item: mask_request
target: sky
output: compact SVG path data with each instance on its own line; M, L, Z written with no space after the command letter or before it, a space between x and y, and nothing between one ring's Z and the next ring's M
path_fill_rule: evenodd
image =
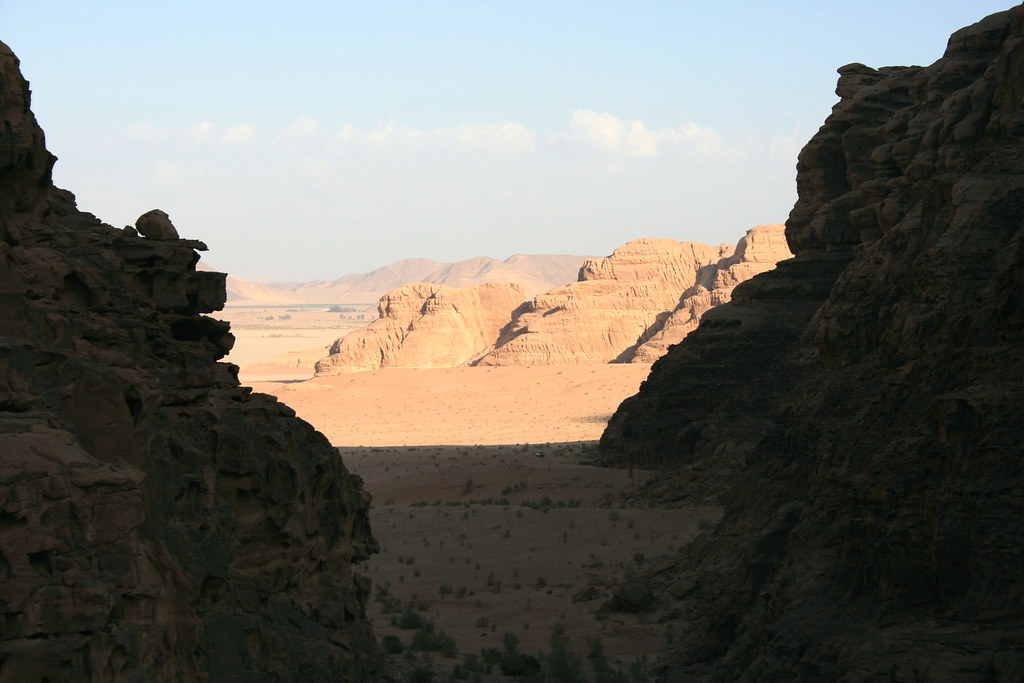
M951 32L1013 5L982 0L864 0L856 3L603 0L335 1L191 0L163 2L0 0L0 40L12 47L33 90L33 109L57 161L54 183L77 194L79 207L120 228L154 207L166 210L182 236L206 241L205 263L236 276L267 281L305 281L366 272L407 257L451 262L482 255L503 259L519 252L604 255L633 238L660 237L709 243L734 243L753 225L785 221L794 202L796 155L835 105L836 68L855 61L872 66L930 64L941 56Z

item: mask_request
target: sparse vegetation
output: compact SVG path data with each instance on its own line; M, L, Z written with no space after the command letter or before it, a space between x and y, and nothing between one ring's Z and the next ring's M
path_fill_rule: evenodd
M645 663L629 664L639 642L646 652L656 653L666 646L672 630L658 620L673 606L666 600L648 614L606 613L599 609L623 581L661 563L697 533L698 517L688 524L666 521L667 510L645 507L619 492L627 480L625 472L579 471L561 460L578 457L579 447L547 447L547 457L538 460L531 449L420 448L418 453L398 450L377 465L380 481L448 478L437 489L390 487L379 495L390 504L374 508L372 524L384 551L360 570L373 576L375 598L382 608L371 612L381 632L394 635L382 649L401 663L399 681L415 669L433 672L436 681L504 680L532 681L579 680L613 683L643 680ZM565 623L580 624L577 634L552 630L552 620L560 616ZM716 520L714 512L701 512L701 519ZM480 496L489 487L500 496ZM512 634L516 641L502 639L503 632ZM448 470L433 474L436 463ZM523 616L509 619L510 608Z

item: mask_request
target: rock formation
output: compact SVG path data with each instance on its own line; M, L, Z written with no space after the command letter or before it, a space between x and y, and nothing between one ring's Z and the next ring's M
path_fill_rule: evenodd
M506 283L487 283L461 289L440 285L418 283L400 287L382 297L378 306L379 318L366 327L354 331L335 341L328 356L316 364L317 375L329 375L391 367L422 368L449 367L465 364L491 348L513 311L524 299L523 291L517 285Z
M180 239L165 213L150 213L134 228L118 230L77 209L72 195L51 185L52 157L29 107L29 89L9 48L0 43L0 112L3 134L0 150L0 681L379 680L376 644L363 611L368 584L353 573L351 565L376 549L367 524L367 497L326 439L275 399L238 386L236 366L218 362L233 344L227 325L204 315L225 304L224 274L196 271L199 241Z
M677 306L650 338L635 348L632 362L652 363L666 353L670 345L678 343L697 327L703 314L712 308L728 302L735 286L759 273L773 269L777 263L792 256L787 246L783 225L763 225L750 229L737 245L734 253L713 265L702 268L698 273L698 281L683 293Z
M586 260L581 268L578 282L540 295L521 308L496 344L496 348L477 362L482 365L585 364L633 360L639 346L643 351L638 360L650 362L694 327L699 316L710 307L726 300L737 279L773 267L776 261L789 256L782 235L782 225L756 227L735 248L727 245L715 246L664 239L640 239L629 242L606 258ZM670 330L663 329L668 321L673 322Z
M267 284L250 282L234 277L228 277L228 305L263 305L345 303L366 303L376 301L387 292L407 284L420 282L461 288L488 282L511 282L521 287L529 297L576 280L579 266L587 257L570 255L526 255L518 254L501 261L486 256L445 264L426 259L406 259L364 274L352 274L330 281Z
M718 527L685 550L672 569L650 579L663 595L678 597L677 654L660 667L660 680L756 681L883 680L1024 681L1024 552L1024 471L1022 467L1024 372L1024 9L1017 7L956 32L942 58L930 67L840 68L838 105L798 157L798 199L785 228L795 258L734 288L732 302L707 312L699 328L657 362L638 394L621 405L600 441L606 461L665 468L651 491L671 500L721 500L727 511Z

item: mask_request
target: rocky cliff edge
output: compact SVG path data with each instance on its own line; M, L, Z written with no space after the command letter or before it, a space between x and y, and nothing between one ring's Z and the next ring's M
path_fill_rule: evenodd
M271 397L238 386L236 366L219 362L233 343L227 325L203 314L220 309L225 299L224 274L195 271L201 242L179 238L164 213L149 214L133 228L118 230L77 209L72 194L52 187L50 172L55 161L29 108L29 91L11 51L0 43L0 464L0 681L377 680L377 648L363 610L368 584L352 572L352 564L376 550L367 523L368 497L324 437Z
M664 499L720 501L727 506L723 521L651 581L677 602L679 625L675 656L661 664L660 680L762 681L1024 681L1024 498L1024 419L1024 68L1024 9L1018 7L985 19L952 35L944 56L930 67L871 68L857 63L839 69L838 105L798 157L798 200L787 222L787 240L796 257L736 287L731 303L710 311L696 331L656 363L639 393L621 405L601 440L601 454L610 462L661 467L666 472L650 490Z

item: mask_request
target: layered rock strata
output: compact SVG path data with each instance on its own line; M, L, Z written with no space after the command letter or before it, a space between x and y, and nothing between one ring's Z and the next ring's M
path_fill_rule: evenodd
M652 363L665 354L670 346L680 342L697 327L703 314L712 308L728 302L736 285L749 279L755 275L775 268L778 262L792 257L785 238L784 225L759 225L750 229L738 243L733 254L699 270L697 274L697 281L681 295L679 303L654 334L646 341L638 345L633 352L631 362Z
M638 394L621 405L600 441L607 462L663 467L666 472L650 490L665 499L723 501L727 511L717 529L694 542L670 569L649 578L663 599L677 600L676 656L662 663L658 680L909 680L1012 681L1024 679L1023 499L1024 309L1024 11L1019 6L956 32L942 58L930 67L840 68L837 106L798 158L798 199L785 230L795 258L734 288L733 301L707 313L699 328L657 362Z
M694 328L702 312L727 299L737 277L773 267L776 261L789 256L782 235L782 225L756 227L735 247L728 245L715 246L664 239L638 239L616 249L610 257L585 260L577 282L536 297L521 308L499 338L495 349L477 362L482 365L589 364L636 360L648 363ZM754 261L752 256L766 261Z
M325 438L274 399L238 386L236 366L219 361L233 344L227 324L203 315L224 306L225 275L195 270L201 242L179 238L166 214L151 211L135 228L118 230L77 209L72 195L51 185L53 158L29 107L29 91L11 51L0 43L0 115L4 132L0 152L0 681L379 680L377 648L363 609L368 586L351 567L376 549L367 522L368 497Z
M336 340L329 350L329 355L316 363L317 375L330 375L384 368L423 368L450 367L465 364L492 348L500 332L524 297L523 291L516 285L508 283L487 283L465 288L419 283L401 287L383 296L378 305L378 319L367 326Z

